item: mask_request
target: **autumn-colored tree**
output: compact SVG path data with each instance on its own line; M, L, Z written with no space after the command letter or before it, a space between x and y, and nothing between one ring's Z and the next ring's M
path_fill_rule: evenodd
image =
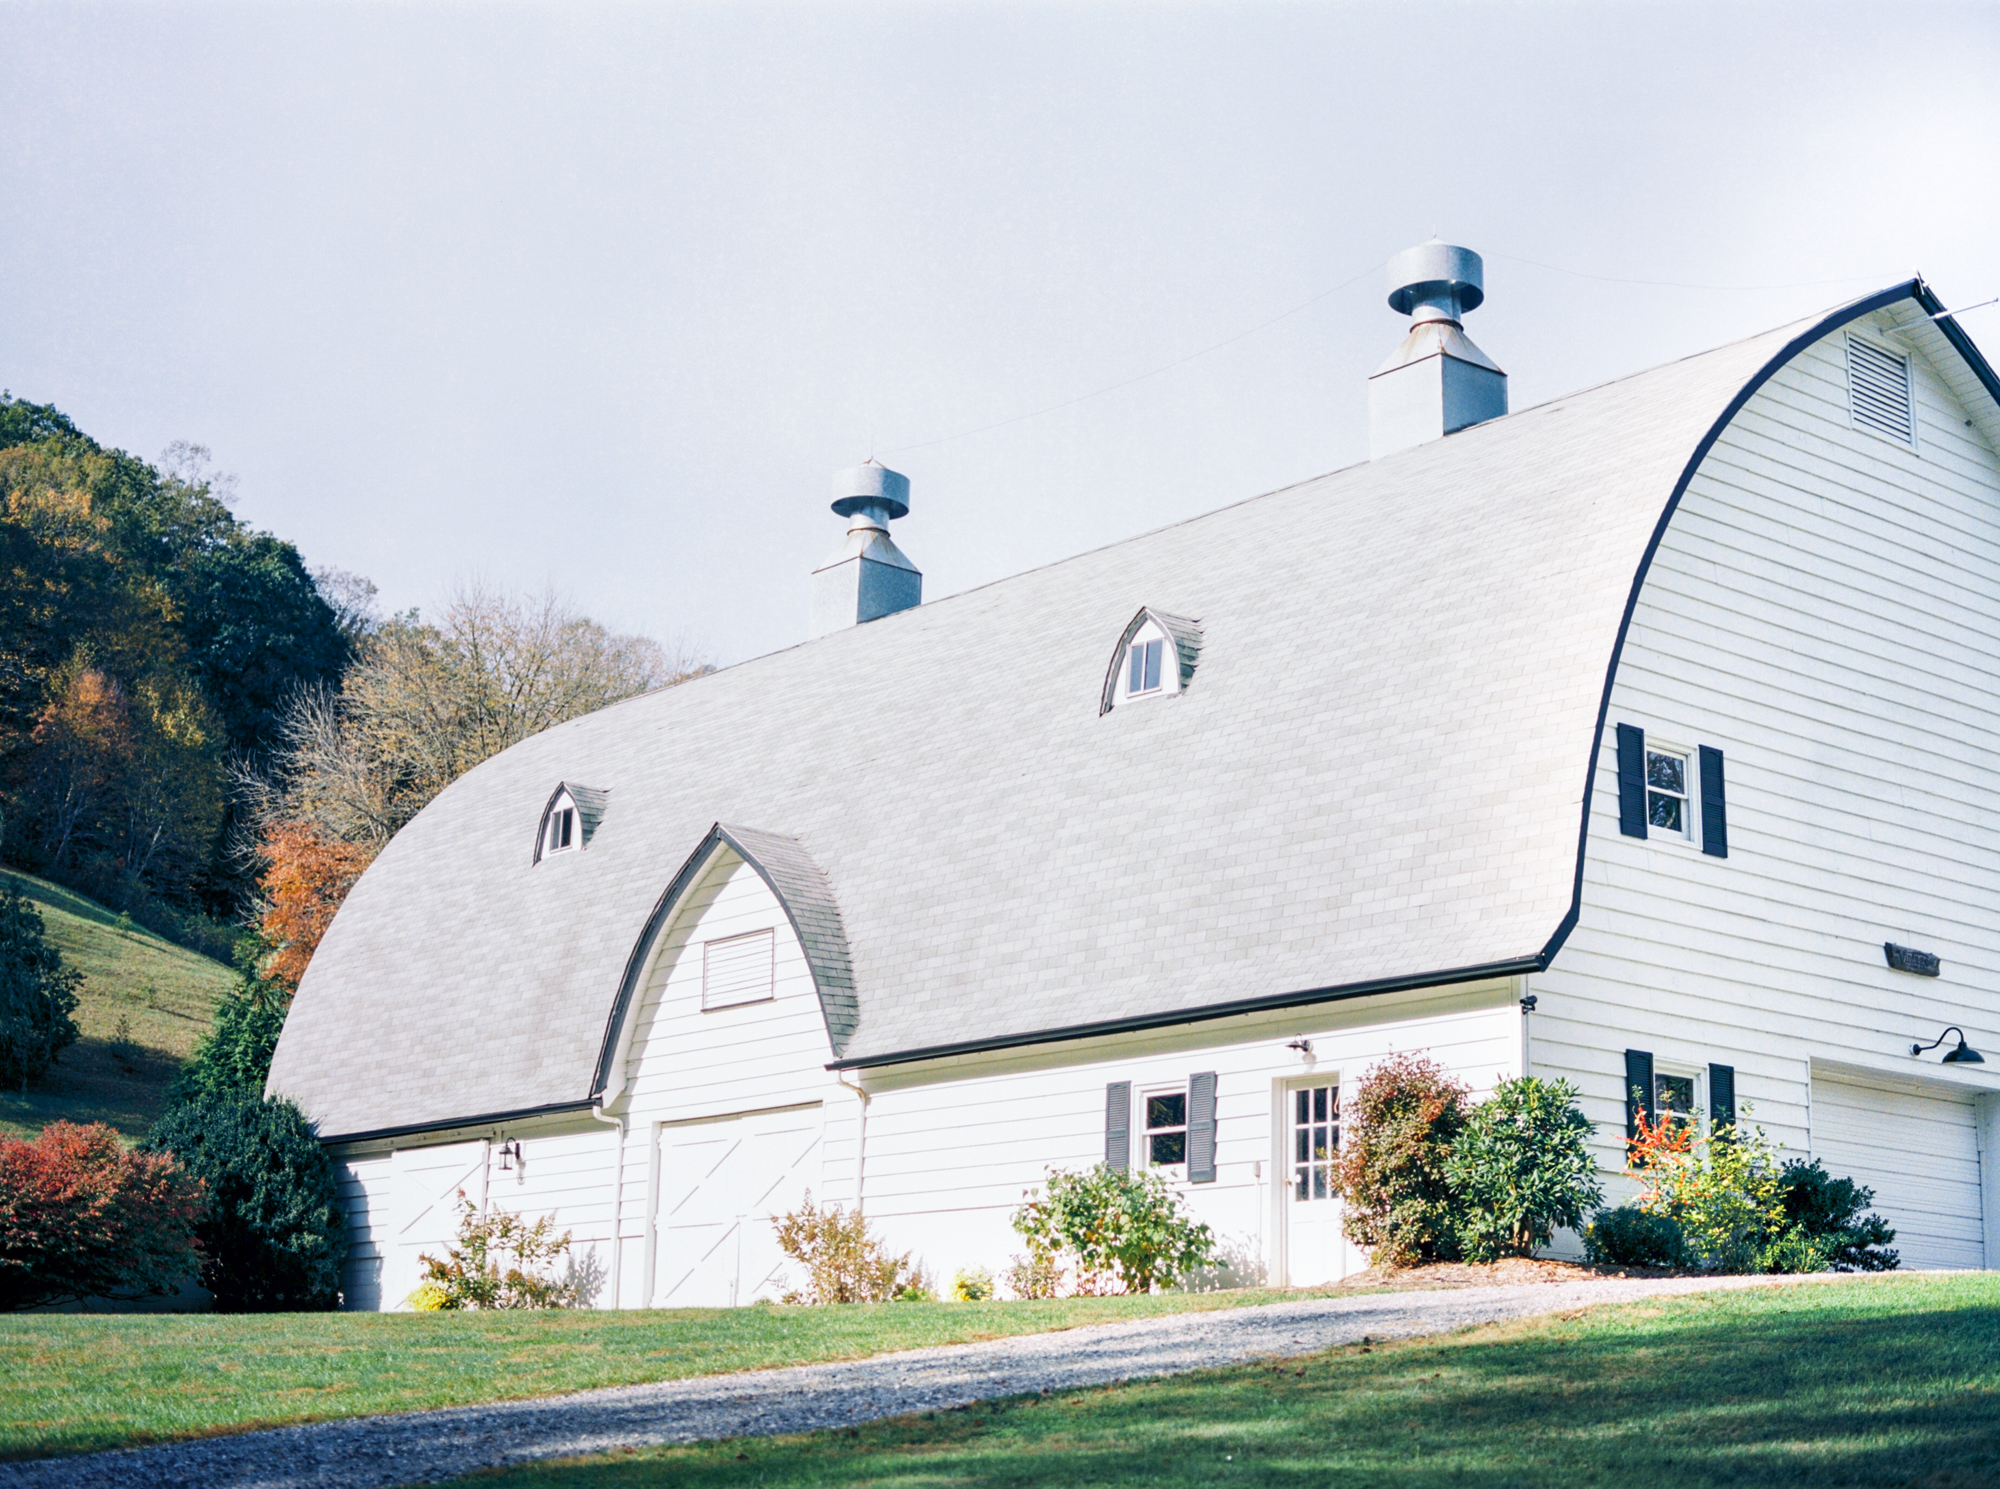
M107 813L129 767L133 751L130 709L122 686L92 663L88 651L80 651L56 682L53 697L32 732L32 760L28 774L31 812L39 818L44 849L50 867L61 870L91 835L98 818Z
M278 821L267 824L259 846L268 866L261 882L266 899L261 928L263 936L276 948L264 965L265 976L287 989L295 989L339 905L374 855L373 844L335 839L310 821Z

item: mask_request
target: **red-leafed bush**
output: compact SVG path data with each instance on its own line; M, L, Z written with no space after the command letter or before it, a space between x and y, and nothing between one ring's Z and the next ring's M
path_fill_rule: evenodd
M109 1125L53 1122L33 1141L0 1138L0 1310L14 1310L99 1296L167 1295L195 1273L199 1261L194 1229L204 1210L204 1187L169 1155L126 1151Z
M1456 1198L1446 1169L1451 1148L1467 1120L1467 1088L1434 1061L1419 1055L1398 1053L1373 1068L1341 1107L1345 1128L1334 1174L1346 1205L1343 1222L1348 1237L1374 1249L1374 1261L1400 1267L1458 1258L1458 1222Z

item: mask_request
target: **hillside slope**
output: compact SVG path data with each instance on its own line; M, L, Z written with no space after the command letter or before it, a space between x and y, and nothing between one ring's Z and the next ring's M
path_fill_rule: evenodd
M0 870L36 903L49 937L84 980L75 1017L83 1038L63 1052L55 1068L24 1095L18 1088L0 1092L0 1132L30 1136L50 1120L105 1121L133 1139L141 1136L159 1114L171 1076L208 1029L215 1004L235 981L232 969L160 938L92 900L33 876ZM130 1021L125 1044L119 1044L119 1019Z

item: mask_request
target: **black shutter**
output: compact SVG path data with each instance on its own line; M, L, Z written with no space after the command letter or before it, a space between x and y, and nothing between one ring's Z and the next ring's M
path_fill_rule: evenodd
M1711 1102L1711 1128L1734 1125L1736 1121L1736 1102L1734 1086L1734 1070L1732 1066L1711 1063L1709 1067L1709 1091Z
M1130 1146L1131 1082L1114 1082L1107 1085L1105 1132L1105 1165L1120 1172L1129 1169Z
M1645 839L1647 835L1644 731L1638 727L1620 723L1616 726L1621 834Z
M1724 757L1720 750L1704 745L1699 747L1699 762L1702 828L1702 852L1713 856L1727 858L1727 841L1724 784Z
M1188 1122L1188 1178L1191 1183L1211 1183L1216 1181L1216 1072L1202 1072L1190 1076Z
M1656 1118L1653 1058L1651 1053L1627 1049L1625 1053L1625 1098L1628 1140L1636 1140L1638 1136L1638 1114L1643 1110L1649 1121Z

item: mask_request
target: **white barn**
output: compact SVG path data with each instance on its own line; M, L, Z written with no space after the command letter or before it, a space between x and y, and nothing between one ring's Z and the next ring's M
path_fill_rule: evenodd
M1048 1167L1158 1163L1223 1237L1233 1277L1310 1284L1363 1266L1298 1144L1326 1136L1340 1090L1390 1051L1427 1050L1480 1091L1522 1071L1577 1082L1607 1170L1620 1168L1630 1083L1705 1120L1749 1106L1775 1141L1872 1185L1908 1266L2000 1267L2000 1065L1911 1052L1955 1026L1973 1051L2000 1047L2000 380L1920 279L1732 345L1510 415L1503 376L1461 328L1480 296L1477 256L1433 243L1392 263L1393 303L1417 323L1372 385L1370 462L929 605L885 529L907 506L907 482L872 465L842 477L850 540L815 578L815 640L546 731L456 781L389 845L343 906L300 987L270 1078L309 1113L342 1166L352 1234L348 1306L395 1308L454 1228L454 1195L565 1225L602 1275L601 1307L743 1304L783 1285L769 1220L803 1196L855 1208L942 1279L1022 1250L1008 1217Z

